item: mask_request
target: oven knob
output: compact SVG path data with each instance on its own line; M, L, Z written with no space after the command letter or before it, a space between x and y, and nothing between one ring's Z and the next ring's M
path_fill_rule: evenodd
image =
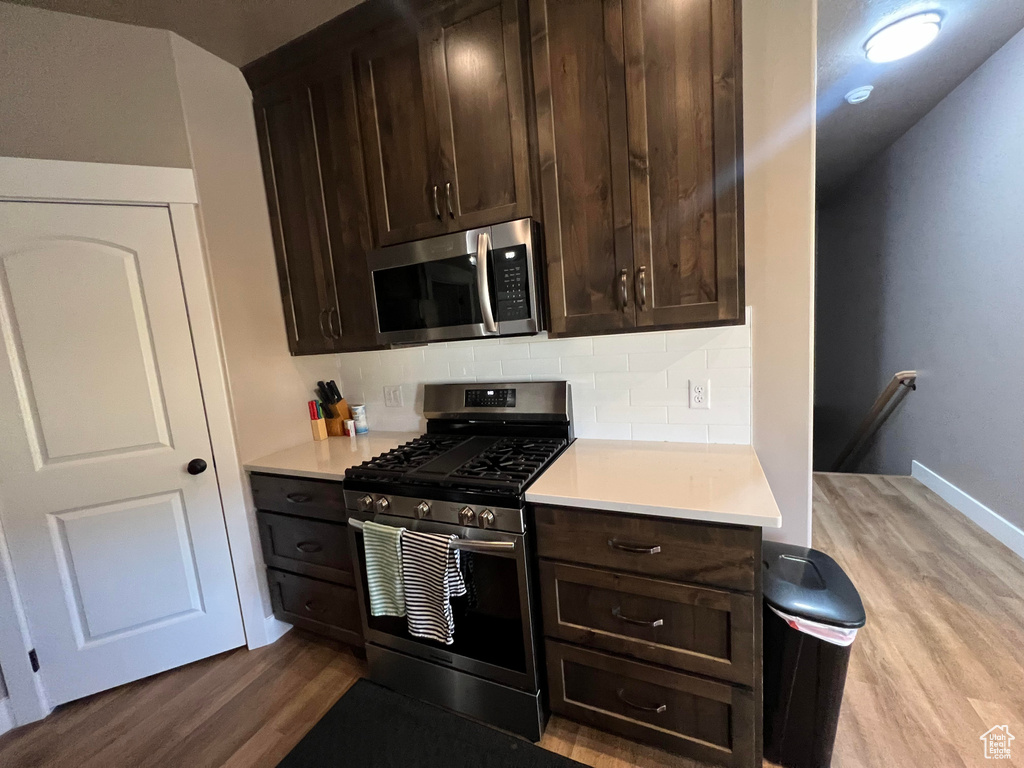
M425 501L421 501L414 509L414 513L416 518L421 519L429 515L430 511L430 505Z
M386 512L390 508L390 504L389 500L385 497L381 497L376 500L375 505L377 513L382 513Z
M473 525L476 519L476 513L469 507L464 507L458 512L459 523L465 526Z
M372 496L368 495L363 495L359 500L359 504L364 510L368 510L372 509L373 504L373 500Z
M478 522L480 528L488 528L493 526L495 521L494 513L490 509L486 509L479 513Z

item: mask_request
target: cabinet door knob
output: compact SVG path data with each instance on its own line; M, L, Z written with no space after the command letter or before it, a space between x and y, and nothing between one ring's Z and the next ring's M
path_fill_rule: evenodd
M645 620L641 620L626 616L621 611L621 607L614 607L611 612L614 617L624 622L638 626L656 628L664 625L663 619Z
M314 541L303 541L296 544L296 549L303 553L310 554L317 553L322 551L322 545Z
M452 201L452 185L449 180L445 185L445 189L447 210L449 217L453 219L455 218Z
M201 458L193 458L187 465L187 472L192 475L198 475L204 472L207 468L207 462Z
M440 210L438 198L438 185L433 185L432 189L432 193L433 207L435 216L438 220L442 220L442 215Z
M622 310L625 312L628 306L628 295L627 284L628 280L627 269L623 268L620 274L620 294Z
M621 702L634 709L646 712L661 714L665 712L668 708L666 704L660 704L649 706L636 703L627 698L624 689L617 690L617 697Z
M328 310L325 309L320 312L318 317L319 325L322 336L326 339L330 340L331 336L325 328L325 320Z
M647 266L641 266L638 271L639 299L640 307L641 311L645 311L647 303L646 270Z

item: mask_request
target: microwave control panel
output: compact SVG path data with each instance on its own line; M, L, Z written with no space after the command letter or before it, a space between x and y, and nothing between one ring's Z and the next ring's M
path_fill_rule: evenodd
M500 321L527 320L530 316L529 291L529 276L526 245L519 245L514 247L495 249L491 252L491 263L493 268L496 298L497 302L495 320Z

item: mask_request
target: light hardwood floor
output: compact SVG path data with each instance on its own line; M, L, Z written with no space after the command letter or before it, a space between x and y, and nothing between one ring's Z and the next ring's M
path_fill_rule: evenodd
M913 479L879 476L819 475L815 476L815 546L836 558L857 584L865 603L869 622L854 646L833 766L837 768L992 766L983 756L980 735L992 725L1008 724L1018 738L1015 759L997 764L1024 765L1024 564ZM254 651L238 650L61 707L47 720L0 737L0 767L63 766L107 768L139 765L273 767L363 671L363 664L342 647L294 630L272 646ZM697 764L553 717L541 745L583 763L604 768L690 768Z

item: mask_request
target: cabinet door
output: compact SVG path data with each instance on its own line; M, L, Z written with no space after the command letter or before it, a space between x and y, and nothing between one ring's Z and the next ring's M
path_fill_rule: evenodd
M631 290L633 266L621 0L531 0L533 60L546 249L551 332L556 335L576 335L628 329L635 325Z
M364 169L357 119L352 62L350 57L344 56L327 66L329 73L310 86L310 99L317 142L319 164L324 194L326 223L331 255L329 266L332 270L335 292L329 298L327 329L334 338L336 351L352 351L379 348L367 256L372 246Z
M392 244L442 234L449 224L443 215L444 195L438 133L431 77L423 77L430 63L417 31L400 23L380 31L356 52L358 106L377 245Z
M737 21L733 0L622 0L626 70L637 319L638 326L688 325L743 320L738 153L739 70Z
M324 209L317 159L317 152L308 89L302 85L273 86L256 94L255 108L261 156L273 234L290 351L295 355L324 353L334 351L334 340L327 327L329 296L333 295L333 278L328 267L329 246L323 213Z
M425 22L440 130L444 191L444 212L451 230L465 230L531 215L530 180L522 54L526 42L520 27L519 0L482 0L461 4Z

